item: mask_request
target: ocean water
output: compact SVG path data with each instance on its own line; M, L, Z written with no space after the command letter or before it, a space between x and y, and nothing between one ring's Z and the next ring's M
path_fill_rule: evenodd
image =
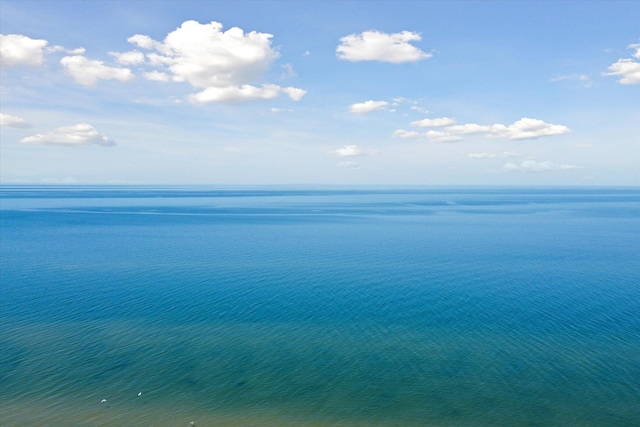
M0 426L176 426L230 426L640 426L640 188L300 188L72 187L2 186L0 196Z

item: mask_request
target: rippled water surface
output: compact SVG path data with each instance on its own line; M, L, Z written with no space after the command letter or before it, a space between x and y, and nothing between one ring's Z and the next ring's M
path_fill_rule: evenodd
M490 188L338 189L264 188L55 187L3 186L0 191L0 425L95 426L139 425L160 426L292 426L638 426L640 418L640 190L632 188L526 189Z

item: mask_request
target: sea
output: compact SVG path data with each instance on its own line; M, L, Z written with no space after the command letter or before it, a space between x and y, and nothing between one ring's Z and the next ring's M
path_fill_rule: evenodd
M0 195L0 426L627 426L640 426L640 187L354 187L284 186L280 187L72 186L2 185Z

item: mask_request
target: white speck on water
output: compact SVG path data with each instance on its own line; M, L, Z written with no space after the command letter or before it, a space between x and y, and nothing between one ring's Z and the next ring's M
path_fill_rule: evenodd
M139 391L138 396L141 396L142 394L142 392L140 392Z
M102 399L101 402L101 403L105 403L108 401L106 399Z

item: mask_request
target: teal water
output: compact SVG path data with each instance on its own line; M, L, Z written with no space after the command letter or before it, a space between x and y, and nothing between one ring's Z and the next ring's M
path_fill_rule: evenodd
M410 189L77 187L2 186L0 193L0 425L95 426L101 425L205 426L236 425L381 426L638 426L640 418L640 190L636 188L414 188Z

